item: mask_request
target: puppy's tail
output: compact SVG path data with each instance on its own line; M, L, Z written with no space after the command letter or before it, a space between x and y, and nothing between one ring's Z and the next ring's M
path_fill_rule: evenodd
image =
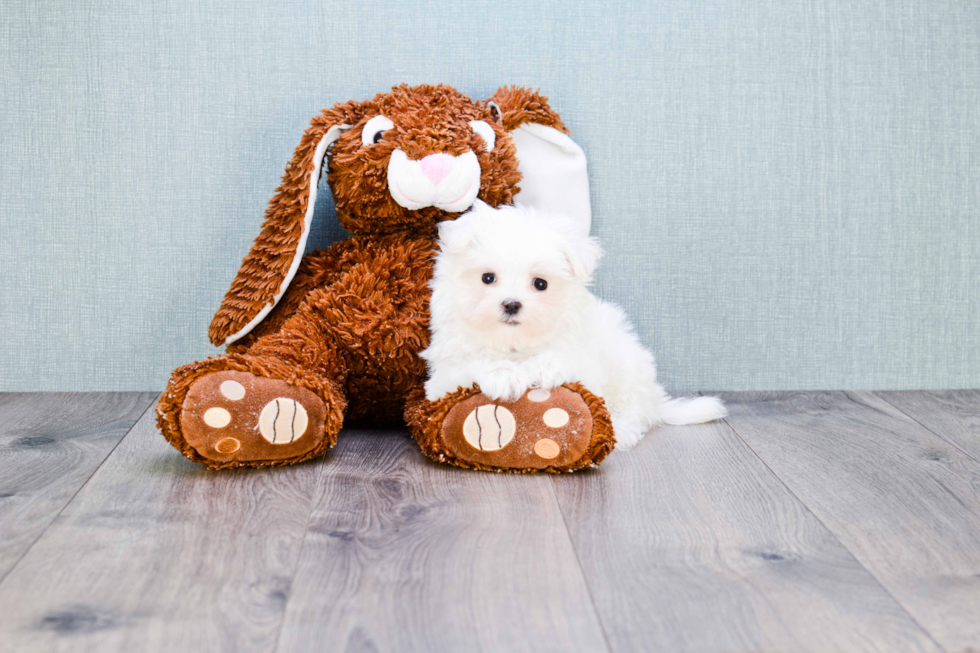
M728 412L722 401L715 397L698 397L690 399L671 399L659 405L659 413L660 419L664 424L677 425L682 425L702 423L726 417Z

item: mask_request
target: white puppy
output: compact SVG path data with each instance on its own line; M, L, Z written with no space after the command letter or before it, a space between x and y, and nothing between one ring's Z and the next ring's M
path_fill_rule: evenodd
M641 345L621 309L592 295L587 287L602 252L596 240L580 233L563 217L511 206L494 209L479 201L469 213L439 225L440 247L431 284L431 344L421 355L428 363L429 377L425 387L427 399L434 400L460 388L478 384L483 393L495 400L514 401L531 387L549 389L576 380L605 400L611 416L618 447L629 448L635 445L651 427L661 424L691 424L725 417L726 410L718 398L671 399L657 382L653 356Z

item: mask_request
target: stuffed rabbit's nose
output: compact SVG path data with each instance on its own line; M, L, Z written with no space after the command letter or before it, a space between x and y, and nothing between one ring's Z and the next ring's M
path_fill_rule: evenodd
M439 153L429 155L420 160L420 164L422 171L433 184L437 184L452 172L455 162L454 157L443 153Z

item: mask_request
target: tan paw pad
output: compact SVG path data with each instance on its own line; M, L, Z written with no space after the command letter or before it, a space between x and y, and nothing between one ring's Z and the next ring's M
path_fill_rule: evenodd
M206 425L212 428L223 428L229 424L231 420L231 415L226 409L219 407L213 407L206 410L203 416L203 420Z
M545 412L542 418L546 425L552 428L560 428L566 425L569 421L569 416L568 412L560 408L551 408Z
M232 380L226 380L220 384L220 391L223 396L230 400L237 401L243 399L246 393L244 386L239 382Z
M215 445L215 450L222 454L230 454L236 452L241 447L241 443L238 439L229 437L219 440Z
M536 455L544 459L549 460L556 458L560 452L560 445L552 439L544 438L537 441L534 446L534 451Z
M484 451L495 451L503 448L511 441L516 431L516 422L512 413L506 408L493 404L488 404L479 407L470 412L463 424L463 435L467 442L475 448Z
M293 399L285 397L279 397L268 403L263 409L259 418L259 431L268 442L275 444L288 444L300 438L306 431L308 424L308 415L303 405Z
M542 402L546 401L550 398L551 394L550 390L543 389L537 388L539 389L534 389L528 392L527 395L528 400L535 402Z

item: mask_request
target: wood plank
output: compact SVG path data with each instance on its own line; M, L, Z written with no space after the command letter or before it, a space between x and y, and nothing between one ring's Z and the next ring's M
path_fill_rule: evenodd
M915 391L879 392L875 393L940 437L954 445L976 460L980 462L980 390L944 390L942 391Z
M951 651L980 650L980 464L894 408L891 404L869 392L823 392L819 393L742 393L724 396L732 410L729 422L741 437L937 641Z
M548 477L474 472L431 463L407 435L363 433L341 439L333 462L326 466L284 623L279 651L480 651L484 652L599 651L607 650Z
M111 393L32 393L0 395L0 583L157 397L155 393L115 392Z
M163 440L154 423L154 411L148 411L0 586L0 640L8 650L39 651L272 651L308 520L320 466L319 461L285 468L214 473L185 460Z
M553 479L567 524L613 652L640 651L933 651L939 648L887 592L753 454L724 422L685 427L663 427L651 433L632 451L615 452L596 472Z

